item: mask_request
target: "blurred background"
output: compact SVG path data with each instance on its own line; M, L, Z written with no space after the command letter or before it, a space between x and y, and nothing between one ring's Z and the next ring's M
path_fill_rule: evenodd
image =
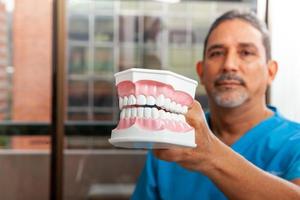
M65 0L63 12L65 17L63 23L65 30L63 36L65 45L63 50L65 64L63 68L65 79L59 87L65 91L63 116L64 120L63 155L63 187L63 199L69 200L104 199L129 199L136 180L144 163L146 151L138 150L115 149L107 141L119 118L119 111L113 74L124 69L134 68L145 68L169 70L199 81L195 69L196 62L202 59L203 42L210 25L215 18L224 12L232 9L253 10L262 20L266 21L271 31L274 59L278 60L280 66L278 77L271 88L268 97L269 103L278 107L281 112L291 119L300 121L300 97L299 93L300 61L298 54L300 52L299 27L294 22L300 17L297 2L290 0L281 3L264 0L182 0L175 3L155 0ZM0 200L42 200L50 199L51 189L50 185L51 169L51 136L55 134L51 117L56 108L53 107L52 97L57 91L53 87L53 52L57 52L60 46L53 45L53 33L57 24L53 23L54 0L0 0ZM196 92L196 97L206 110L207 102L203 88L199 86Z

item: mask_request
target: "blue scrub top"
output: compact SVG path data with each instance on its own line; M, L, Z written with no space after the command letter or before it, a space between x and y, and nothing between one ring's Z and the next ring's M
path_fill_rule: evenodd
M263 121L244 134L244 135L230 147L258 167L270 173L287 180L291 180L300 178L300 124L288 120L284 118L277 112L276 108L271 107L275 114L271 117ZM219 189L211 182L209 178L203 175L199 172L195 172L187 170L175 163L158 160L150 151L147 156L146 164L139 179L131 200L150 200L155 199L178 200L188 199L191 200L195 199L200 200L223 200L227 199Z

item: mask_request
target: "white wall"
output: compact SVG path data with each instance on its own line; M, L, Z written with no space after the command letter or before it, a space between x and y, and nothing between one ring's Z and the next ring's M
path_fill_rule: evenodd
M271 33L272 47L272 55L273 59L278 61L279 69L277 76L271 88L271 104L276 106L282 114L289 118L300 122L300 1L288 0L283 1L277 0L269 0L269 25Z

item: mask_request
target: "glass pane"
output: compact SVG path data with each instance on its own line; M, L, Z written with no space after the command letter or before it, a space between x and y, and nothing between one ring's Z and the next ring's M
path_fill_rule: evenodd
M95 1L95 3L94 8L95 12L113 12L114 8L114 1L110 0L102 0L100 1Z
M69 27L69 39L74 40L85 41L89 40L89 23L88 18L87 16L77 15L72 15L70 16Z
M138 42L139 40L139 31L140 27L139 18L138 16L120 16L119 19L119 25L120 23L119 32L119 38L120 42Z
M113 65L114 59L113 52L113 48L108 48L96 47L95 49L94 66L94 70L95 74L100 74L106 77L113 77Z
M76 46L71 46L70 49L69 54L69 58L68 62L69 66L69 73L72 74L86 74L88 70L88 47Z
M91 5L86 2L88 1L84 0L70 0L66 1L68 2L68 12L71 13L89 13L91 9Z
M157 17L148 16L144 16L143 18L143 22L144 32L143 30L144 38L144 43L146 43L146 45L157 45L162 43L162 37L163 23L161 18Z
M113 29L114 25L113 20L113 16L97 16L95 19L95 39L98 43L98 41L104 42L113 41L114 31Z
M134 68L132 67L138 68L142 66L141 63L141 48L139 48L139 45L131 44L132 45L128 44L124 45L120 45L120 50L119 48L120 54L119 59L120 57L119 64L119 71L126 70L124 69Z
M170 17L168 23L169 37L169 41L171 45L180 46L184 45L188 45L189 39L190 36L191 38L191 31L190 31L188 26L189 22L190 21L186 18Z
M68 104L71 108L71 106L82 107L88 106L88 83L87 81L75 80L71 80L69 81L68 90Z
M69 108L68 115L68 120L71 121L84 121L88 120L88 112L86 111L80 111L85 109L83 109Z
M115 87L113 82L103 81L95 81L94 86L94 106L98 107L102 107L112 109L114 97L114 87Z

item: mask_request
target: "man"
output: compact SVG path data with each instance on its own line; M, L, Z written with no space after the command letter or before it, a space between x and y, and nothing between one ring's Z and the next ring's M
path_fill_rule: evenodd
M172 200L179 199L211 199L215 200L224 199L277 199L300 200L300 125L282 117L275 108L266 106L266 90L275 77L277 70L277 63L270 58L270 45L269 36L265 25L258 20L254 14L235 11L229 11L214 22L205 41L203 61L197 64L197 72L207 92L209 103L210 113L206 113L206 120L199 103L195 101L186 115L186 121L195 128L197 148L183 148L154 150L148 154L146 165L138 182L132 199L168 199Z

